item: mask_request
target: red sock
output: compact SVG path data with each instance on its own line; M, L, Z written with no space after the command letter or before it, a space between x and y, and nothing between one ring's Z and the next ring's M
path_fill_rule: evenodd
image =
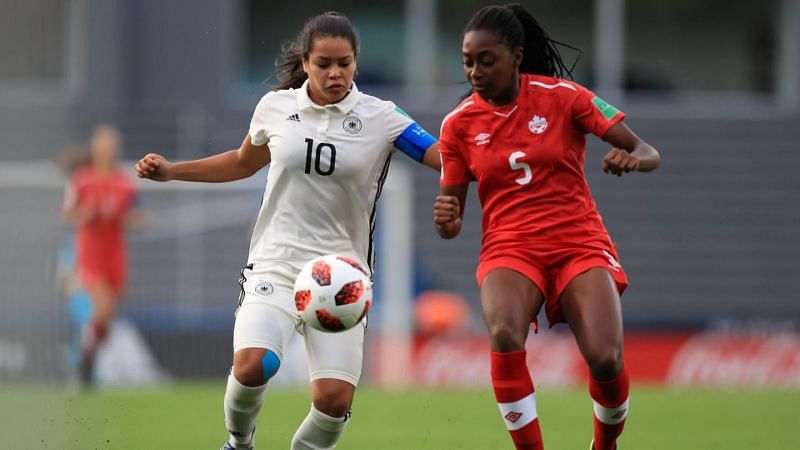
M108 328L105 324L95 321L87 325L83 332L82 343L82 347L85 357L92 358L100 345L104 342L107 337L108 332Z
M92 328L94 332L97 341L100 343L104 342L107 336L108 327L104 324L100 322L92 322Z
M526 362L526 350L505 353L491 352L491 376L495 394L504 422L510 433L517 450L543 450L542 438L537 413L534 386Z
M594 450L616 450L616 439L622 434L628 411L629 385L629 376L624 366L616 378L608 381L599 381L590 377L589 386L590 394L594 402Z

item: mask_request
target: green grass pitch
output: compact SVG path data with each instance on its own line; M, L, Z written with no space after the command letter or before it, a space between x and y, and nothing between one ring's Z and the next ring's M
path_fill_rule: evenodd
M225 380L212 384L179 384L159 389L135 390L103 390L88 393L23 386L0 386L0 448L17 450L38 449L79 450L106 449L122 450L165 449L218 449L226 437L221 407ZM621 450L665 450L684 449L767 450L800 449L800 390L676 390L636 386L631 397L631 414L619 446ZM365 388L357 392L352 420L337 448L345 450L447 450L456 449L495 450L513 448L502 425L491 390L466 390L387 391ZM542 389L537 396L546 448L556 450L585 450L591 437L591 404L585 390ZM272 389L258 424L257 450L288 449L290 438L307 411L310 401L306 391Z

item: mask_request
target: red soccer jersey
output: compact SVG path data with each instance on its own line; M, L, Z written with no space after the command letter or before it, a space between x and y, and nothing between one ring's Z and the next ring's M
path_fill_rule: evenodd
M119 171L104 176L91 167L77 173L73 179L67 200L68 206L88 209L92 215L90 220L77 229L76 246L77 267L84 283L93 283L99 279L111 284L117 291L122 288L126 271L127 255L124 232L124 218L134 205L136 198L135 186L124 173Z
M624 114L600 99L587 89L573 82L545 76L521 74L519 95L512 104L496 107L486 102L475 92L443 119L440 140L440 149L443 163L440 184L453 185L477 181L479 197L483 208L483 230L481 260L486 260L506 249L523 244L538 246L568 245L609 248L610 240L591 194L583 171L587 132L602 137L610 127L624 118Z

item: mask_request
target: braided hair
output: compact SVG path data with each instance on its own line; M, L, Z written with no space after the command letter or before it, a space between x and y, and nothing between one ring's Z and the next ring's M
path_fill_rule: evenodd
M557 45L563 46L581 52L577 48L552 40L530 12L521 5L513 3L500 6L496 5L486 6L475 13L465 27L464 34L478 30L486 30L495 34L511 50L518 48L523 48L523 59L519 69L520 73L525 73L572 79L572 74L575 64L568 68L563 61Z
M330 11L310 18L305 23L303 28L294 40L288 42L283 45L281 57L277 64L275 75L279 82L272 90L292 89L300 88L309 76L303 71L302 60L307 59L313 47L314 40L321 37L340 37L349 40L352 46L355 58L357 57L359 48L357 31L349 19L344 15L334 11Z

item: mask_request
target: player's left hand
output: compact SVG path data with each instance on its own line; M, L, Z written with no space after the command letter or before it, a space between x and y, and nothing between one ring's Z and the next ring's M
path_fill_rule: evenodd
M459 201L456 196L448 195L438 195L434 203L434 224L439 235L446 239L450 239L458 235L460 231L462 221Z
M620 176L624 173L639 170L640 159L632 154L623 149L617 148L615 147L610 150L603 159L602 164L602 169L605 173L609 173L615 175Z

